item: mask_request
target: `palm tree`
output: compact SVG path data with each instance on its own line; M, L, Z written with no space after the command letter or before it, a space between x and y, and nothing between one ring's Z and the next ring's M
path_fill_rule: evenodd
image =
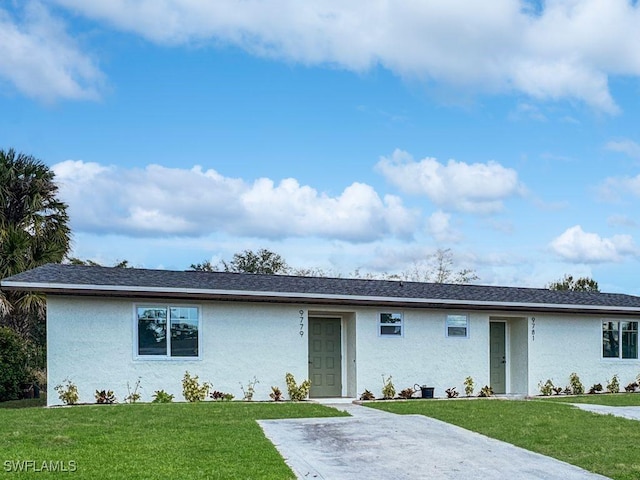
M31 156L16 152L12 149L5 151L0 148L0 278L4 278L47 263L57 263L62 261L70 248L70 230L68 223L67 205L57 198L58 188L54 181L54 173L45 164ZM4 292L0 291L0 326L5 325L14 329L26 340L36 340L34 336L40 337L44 332L44 316L45 304L43 296L36 293Z

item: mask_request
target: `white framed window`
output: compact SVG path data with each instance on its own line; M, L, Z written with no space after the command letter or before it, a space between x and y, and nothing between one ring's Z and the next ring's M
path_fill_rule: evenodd
M602 325L602 358L638 359L638 321L621 321L603 320Z
M200 336L201 332L200 309L195 306L173 305L153 304L155 305L136 305L135 310L135 356L140 359L196 359L200 357Z
M403 314L400 312L383 312L379 314L379 322L378 324L379 336L403 336Z
M468 338L469 334L469 316L465 314L447 314L445 324L446 337L455 337Z

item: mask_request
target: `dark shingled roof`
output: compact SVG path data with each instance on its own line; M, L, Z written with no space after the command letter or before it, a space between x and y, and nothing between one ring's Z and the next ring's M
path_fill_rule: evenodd
M52 294L65 294L215 299L288 302L345 305L372 305L423 306L449 308L471 307L505 311L534 311L545 310L585 312L591 311L633 314L640 314L640 297L630 295L589 292L555 291L544 289L490 286L426 283L401 281L273 275L243 274L234 273L155 270L49 264L2 280L2 288L6 290L32 290Z

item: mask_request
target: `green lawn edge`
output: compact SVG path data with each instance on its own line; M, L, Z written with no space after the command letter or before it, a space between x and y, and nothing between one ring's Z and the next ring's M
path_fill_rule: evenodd
M348 416L345 412L310 402L202 402L197 404L179 403L165 404L95 405L49 408L0 409L0 471L11 473L10 479L34 478L35 470L19 473L12 462L34 461L36 466L42 466L42 462L59 462L53 466L76 467L71 478L84 479L173 479L178 478L201 479L286 479L295 477L274 446L265 436L256 419L269 419ZM58 472L40 471L37 478L62 474Z

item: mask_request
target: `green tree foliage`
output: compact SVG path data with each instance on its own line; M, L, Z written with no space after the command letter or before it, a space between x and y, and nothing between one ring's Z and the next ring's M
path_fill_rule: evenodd
M93 266L102 267L100 266L104 266L98 262L89 259L85 260L75 257L69 257L67 261L70 265ZM129 260L121 260L123 261L118 261L111 267L116 268L134 268L129 264Z
M563 278L557 281L551 283L546 287L551 290L566 291L568 290L573 291L600 292L599 287L596 281L589 277L581 277L576 279L571 275L566 274Z
M0 150L0 278L4 278L47 263L60 263L67 253L70 245L70 229L68 225L67 205L57 198L58 188L54 181L54 173L45 164L31 156L9 150ZM9 326L40 352L37 356L42 364L45 334L45 301L43 295L31 292L0 292L0 326Z
M409 269L394 277L404 280L422 282L439 283L470 284L479 279L474 269L456 269L455 264L454 255L451 249L439 249L435 252L427 257L424 261L417 262Z
M267 249L261 249L255 252L249 249L239 253L235 253L232 259L228 262L224 260L218 265L212 265L210 261L206 260L201 263L191 265L189 270L196 271L205 271L210 272L222 270L226 272L264 274L287 274L290 270L284 258L280 255Z
M21 390L21 384L28 382L29 378L30 372L27 366L28 362L28 358L23 341L19 335L13 330L7 327L0 327L0 401L14 400L20 398Z

